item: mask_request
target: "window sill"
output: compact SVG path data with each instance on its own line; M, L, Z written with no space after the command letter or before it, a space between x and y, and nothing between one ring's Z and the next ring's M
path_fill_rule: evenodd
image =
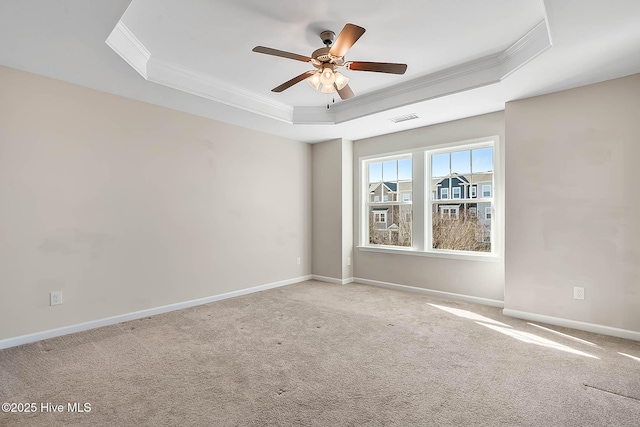
M381 246L357 246L357 250L364 252L371 252L416 256L462 260L470 261L493 262L501 262L503 258L498 255L488 254L479 254L463 252L435 251L422 251L411 248L401 247L385 246L379 245Z

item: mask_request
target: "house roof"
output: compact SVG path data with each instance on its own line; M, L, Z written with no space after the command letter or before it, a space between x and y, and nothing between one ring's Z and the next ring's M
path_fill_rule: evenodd
M450 176L444 177L432 178L432 185L436 186L440 184L444 181L450 178L458 178L465 183L476 184L491 183L493 179L493 172L488 173L468 174L457 174L455 173Z
M379 183L374 183L370 184L369 188L369 192L372 193L382 184L390 191L392 192L396 192L397 190L397 183L393 182L381 182L383 183L377 182Z

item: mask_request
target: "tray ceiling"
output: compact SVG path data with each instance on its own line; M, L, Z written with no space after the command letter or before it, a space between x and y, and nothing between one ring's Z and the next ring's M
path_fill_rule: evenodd
M25 70L117 94L307 142L314 142L339 137L358 139L504 109L505 102L640 72L640 30L635 17L640 16L640 2L633 0L596 1L556 0L425 1L387 2L372 8L370 2L307 1L193 0L144 0L100 2L55 1L51 2L4 1L0 6L0 64ZM323 45L318 34L325 29L338 33L347 22L363 26L367 31L346 55L347 60L397 62L409 64L405 75L344 71L356 96L348 101L317 92L302 82L281 93L273 93L270 89L311 68L308 63L253 53L251 48L260 45L306 55ZM417 118L396 123L390 119L410 115Z

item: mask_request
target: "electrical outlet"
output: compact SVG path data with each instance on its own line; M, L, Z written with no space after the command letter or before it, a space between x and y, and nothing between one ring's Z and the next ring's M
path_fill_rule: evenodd
M301 265L301 258L299 257L297 257L297 265Z
M51 306L58 305L62 304L63 300L62 299L62 291L55 291L50 293L50 304Z
M584 300L585 296L585 292L584 287L574 287L574 299L580 300Z
M347 265L350 266L351 266L351 257L348 257L347 261Z

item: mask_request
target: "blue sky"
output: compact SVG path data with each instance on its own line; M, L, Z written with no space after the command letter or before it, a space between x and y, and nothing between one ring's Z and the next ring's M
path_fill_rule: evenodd
M432 177L442 177L454 173L463 174L488 172L493 170L493 147L487 147L470 150L456 151L455 152L432 155Z
M451 173L463 174L488 172L493 170L493 147L486 147L470 150L455 151L448 153L438 154L432 156L432 177L442 177L447 176ZM372 163L369 164L369 182L389 181L408 180L412 179L412 158L405 158L403 159Z
M387 181L410 180L412 179L412 158L405 158L403 159L386 161L384 162L378 162L369 164L369 182L378 182L382 180Z

